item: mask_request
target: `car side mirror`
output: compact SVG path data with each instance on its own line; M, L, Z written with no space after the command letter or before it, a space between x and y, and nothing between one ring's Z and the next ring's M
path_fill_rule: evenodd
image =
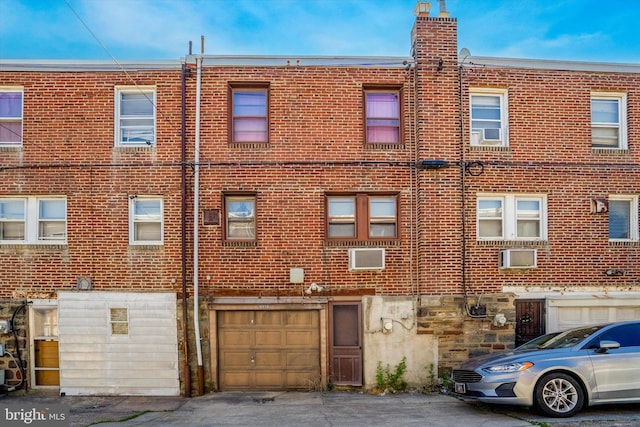
M610 340L601 340L598 347L596 350L597 353L607 353L609 350L616 349L620 348L620 343Z

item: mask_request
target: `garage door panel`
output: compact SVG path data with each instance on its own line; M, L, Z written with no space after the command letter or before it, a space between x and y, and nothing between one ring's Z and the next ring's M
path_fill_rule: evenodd
M252 334L250 331L226 330L219 333L219 341L221 346L229 347L230 346L247 346L251 345L252 339Z
M239 351L232 351L226 350L223 352L221 352L221 363L225 363L225 366L232 367L241 367L248 366L251 362L251 355L247 350Z
M223 323L228 327L237 326L244 326L251 325L253 320L253 312L249 311L223 311L219 313L219 320Z
M286 313L286 324L288 325L301 326L314 327L318 326L318 316L312 311L291 311Z
M285 344L289 347L309 347L318 341L319 337L318 331L301 331L286 331L285 340Z
M285 344L283 337L282 331L274 330L255 330L255 345L258 347L266 347L281 346Z
M276 311L259 311L253 312L255 315L255 324L258 326L280 326L282 323L282 312Z
M601 297L591 296L592 297L579 296L572 298L549 298L547 302L548 324L547 331L551 332L556 331L565 330L569 328L598 323L605 323L626 320L631 320L640 319L640 298L634 295L624 296L614 296L610 295Z
M255 378L256 388L269 389L282 389L286 387L282 371L278 370L279 371L255 371Z
M313 366L313 363L319 359L319 353L312 351L301 352L291 351L286 352L286 366L289 368L299 368L304 367Z
M280 311L218 311L218 333L219 339L218 360L220 388L224 390L239 389L296 389L308 387L312 379L317 380L320 376L320 351L319 314L318 310Z
M248 372L228 372L221 374L221 383L224 384L226 389L244 389L249 388L252 383L252 374Z
M274 350L270 351L261 351L256 354L255 365L256 369L265 368L271 368L271 369L284 367L283 360L284 360L283 356L282 351L278 350Z
M640 319L640 308L635 307L633 308L618 308L617 315L617 320L620 321L631 320L635 320Z

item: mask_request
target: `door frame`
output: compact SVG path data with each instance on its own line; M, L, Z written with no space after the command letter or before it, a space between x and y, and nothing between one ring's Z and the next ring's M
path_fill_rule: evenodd
M330 380L333 384L358 387L364 386L364 354L362 304L362 300L342 300L340 301L332 301L329 306L328 342L329 362L329 374ZM345 305L357 306L357 326L358 340L359 344L358 349L354 348L350 350L359 350L359 365L360 363L359 381L352 381L338 382L333 379L333 360L335 352L333 342L334 344L334 323L333 308L336 306L347 306Z
M50 330L48 340L59 342L59 314L58 301L55 299L33 299L29 301L28 309L29 325L29 377L30 379L29 384L32 389L60 389L60 380L58 385L38 385L36 382L36 354L35 343L41 335L36 336L35 325L36 327L35 311L39 309L55 309L56 316L55 329ZM58 359L60 351L58 346ZM59 364L57 370L60 373ZM49 370L55 370L57 369L46 369Z

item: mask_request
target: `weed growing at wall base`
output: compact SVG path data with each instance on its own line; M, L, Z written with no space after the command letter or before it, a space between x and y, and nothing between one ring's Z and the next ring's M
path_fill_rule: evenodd
M388 363L384 368L379 361L376 370L376 385L377 389L393 393L407 389L407 383L403 377L406 371L406 357L402 357L404 358L392 369Z

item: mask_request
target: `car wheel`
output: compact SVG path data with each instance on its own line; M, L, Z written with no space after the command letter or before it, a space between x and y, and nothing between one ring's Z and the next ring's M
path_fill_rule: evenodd
M549 373L541 378L536 386L534 394L534 401L537 408L544 414L548 416L561 418L570 417L580 411L584 404L584 394L579 382L569 375L561 373Z

